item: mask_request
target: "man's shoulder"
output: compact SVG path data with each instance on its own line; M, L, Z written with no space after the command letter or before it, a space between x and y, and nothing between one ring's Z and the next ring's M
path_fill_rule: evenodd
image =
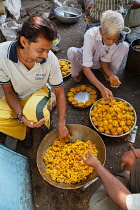
M86 32L85 34L91 35L95 35L99 34L99 26L94 26L96 27L89 28Z
M6 41L1 43L0 44L0 50L2 48L6 48L7 46L7 49L12 41Z
M58 60L55 54L50 50L49 53L47 61L48 60L54 62Z

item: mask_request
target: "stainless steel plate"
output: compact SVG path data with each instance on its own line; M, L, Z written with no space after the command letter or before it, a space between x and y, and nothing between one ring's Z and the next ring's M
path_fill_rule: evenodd
M90 100L90 93L86 92L83 92L82 91L78 92L78 93L74 95L75 100L79 101L78 102L78 103L83 102L85 103L87 100Z
M103 133L101 133L98 129L94 124L95 123L93 123L91 118L92 118L90 113L91 113L92 110L95 104L96 103L97 103L102 99L97 100L91 107L90 109L89 116L91 123L96 130L100 133L106 136L111 137L119 137L124 136L128 134L133 130L136 125L137 120L137 116L135 111L132 105L126 101L120 98L116 97L113 97L117 100L115 101L120 101L127 102L129 106L133 108L134 114L135 119L134 124L131 129L127 132L120 135L111 135Z
M78 101L78 103L83 102L84 103L89 100L91 99L90 94L89 92L84 91L80 91L78 92L74 95L74 99ZM93 88L91 89L96 91L97 98L94 100L96 101L98 97L98 92L93 86L87 85L86 86L91 88ZM73 105L70 101L70 105L71 103L74 107L79 108L86 108L91 106L92 105L89 106L79 107L75 105ZM73 88L79 87L82 85L78 85Z
M71 184L59 183L55 181L52 180L50 175L46 173L47 166L45 164L43 160L45 153L48 147L52 145L55 139L58 138L58 131L59 130L55 129L45 136L45 137L40 144L40 145L37 152L37 163L38 169L43 178L51 184L59 188L66 189L76 189L85 186L86 184L91 182L91 180L96 180L98 176L97 175L95 171L94 171L88 176L86 180L80 182L75 184ZM76 140L87 141L87 140L91 140L93 144L96 144L96 147L98 151L98 158L102 164L103 165L104 165L106 158L106 149L103 141L99 134L93 130L85 126L77 124L69 124L71 125L67 125L67 126L72 137L71 142L75 142Z

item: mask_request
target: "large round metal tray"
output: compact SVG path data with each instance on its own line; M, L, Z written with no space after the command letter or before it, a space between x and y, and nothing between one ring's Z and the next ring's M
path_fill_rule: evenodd
M71 73L67 74L67 75L63 77L63 79L66 78L72 74ZM60 59L58 60L66 61L70 63L70 61L65 59Z
M116 97L113 97L118 101L120 101L127 102L129 106L131 106L133 108L134 114L135 119L134 124L131 129L127 132L120 135L111 135L99 132L98 128L96 127L92 121L91 116L91 114L90 114L96 102L97 104L101 99L98 100L91 106L89 114L90 119L91 123L93 126L99 133L109 137L119 137L124 136L130 133L134 128L136 124L137 120L137 116L135 111L132 105L126 101L120 98Z
M96 180L98 176L97 175L95 171L94 171L88 176L86 180L75 184L71 184L59 183L55 181L52 180L50 175L46 173L47 166L45 164L43 160L45 153L48 147L53 144L54 141L57 137L58 139L58 131L59 130L55 129L45 136L45 137L40 144L40 145L37 152L37 163L38 169L43 178L51 184L59 188L66 189L76 189L82 187L88 183L92 180ZM67 125L67 126L72 137L71 142L75 142L75 140L79 140L84 141L91 140L93 144L96 144L96 147L98 151L98 158L102 164L103 165L104 165L106 157L106 149L103 141L99 134L93 130L85 126L77 124L69 124L71 125Z
M86 103L85 102L91 99L90 97L90 93L85 91L81 91L79 92L74 95L74 99L78 101L78 103L82 102ZM88 85L85 86L93 88L91 89L96 91L97 98L94 100L96 101L98 97L98 93L97 89L92 86ZM84 108L90 107L92 105L89 106L79 107L75 105L74 105L70 102L69 102L71 105L77 108L83 109ZM82 86L80 85L76 85L78 86L74 86L74 88L77 87Z

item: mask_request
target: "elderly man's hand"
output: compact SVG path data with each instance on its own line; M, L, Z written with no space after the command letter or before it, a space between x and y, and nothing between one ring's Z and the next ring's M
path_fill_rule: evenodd
M108 88L104 87L101 89L101 94L105 101L111 101L112 98L113 100L113 94L112 93Z
M111 86L111 87L116 88L118 88L119 87L121 83L119 79L116 75L111 75L109 78Z
M88 157L87 159L84 155L83 158L83 160L86 165L87 163L87 165L95 168L98 167L99 164L101 164L99 160L94 156L90 150L88 152Z

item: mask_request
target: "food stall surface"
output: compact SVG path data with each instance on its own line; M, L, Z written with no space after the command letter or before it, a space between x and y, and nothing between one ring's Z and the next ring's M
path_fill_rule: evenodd
M0 209L3 210L16 210L14 209L21 210L25 209L28 210L32 210L33 208L32 195L31 180L29 163L28 158L9 149L1 144L0 145L0 199Z
M54 186L50 184L45 180L42 177L38 170L36 161L37 151L40 144L42 140L45 135L40 128L36 128L33 132L33 146L30 150L26 150L21 146L19 141L17 152L30 158L30 163L32 179L32 186L34 201L34 209L37 210L87 210L89 205L89 200L94 192L96 191L101 184L100 179L88 187L84 190L79 188L74 190L65 189L61 189ZM122 71L119 75L121 83L120 87L116 89L111 88L109 83L104 79L103 75L99 71L95 70L94 72L98 79L108 88L113 92L114 97L118 97L123 99L129 102L134 108L136 112L137 116L137 123L138 129L134 146L137 148L140 148L140 104L139 100L140 96L140 85L139 78L134 74L127 73L126 71ZM77 47L81 47L83 43L83 36L86 28L86 24L84 20L84 13L79 21L75 24L69 25L64 24L53 18L50 22L54 23L56 28L61 36L61 40L58 46L61 50L55 54L60 59L67 59L67 52L68 48L73 46ZM123 138L116 138L104 136L100 134L105 144L106 148L106 158L105 167L114 175L120 172L120 159L122 154L127 150L128 142ZM73 106L67 101L66 124L79 124L87 126L92 129L95 130L92 125L89 117L90 107L83 109L79 109ZM65 92L66 96L72 86L73 87L77 85L72 78L69 76L64 79L64 84ZM52 125L55 130L57 123L57 109L55 108L52 112ZM91 85L85 76L79 84ZM4 141L5 136L2 134L0 134L0 141ZM98 96L101 98L101 95Z

